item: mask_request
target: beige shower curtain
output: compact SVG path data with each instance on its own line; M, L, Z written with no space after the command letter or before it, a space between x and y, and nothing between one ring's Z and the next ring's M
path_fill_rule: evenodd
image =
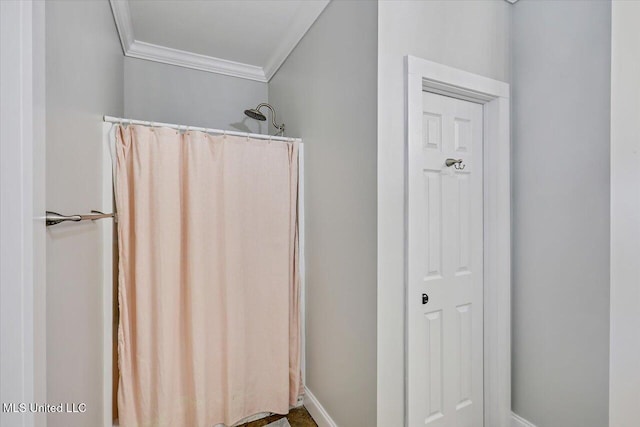
M299 339L299 288L297 240L298 146L296 142L280 142L228 136L213 136L199 132L180 133L173 129L138 126L118 126L116 140L116 199L118 214L120 324L118 334L120 378L118 392L119 419L121 427L211 427L219 423L230 425L245 417L260 412L286 413L301 391Z

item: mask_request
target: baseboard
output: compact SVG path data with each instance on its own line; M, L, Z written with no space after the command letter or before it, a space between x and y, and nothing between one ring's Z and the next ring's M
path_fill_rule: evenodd
M336 423L331 418L328 413L318 400L306 386L305 388L304 406L315 421L318 427L338 427Z
M512 412L512 427L536 427L535 425L516 414Z

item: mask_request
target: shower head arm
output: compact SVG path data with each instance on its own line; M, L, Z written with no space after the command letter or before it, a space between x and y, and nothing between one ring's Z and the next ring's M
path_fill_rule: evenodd
M280 125L276 122L276 113L274 109L270 104L266 103L260 103L256 108L257 112L258 110L259 112L262 107L266 107L271 111L272 117L272 123L275 128L279 130L279 133L284 133L285 127L284 123Z

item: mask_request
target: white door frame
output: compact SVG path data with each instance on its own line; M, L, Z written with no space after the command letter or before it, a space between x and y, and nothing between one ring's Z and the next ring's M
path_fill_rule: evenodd
M612 7L611 116L611 172L610 301L609 426L614 427L636 427L640 418L640 408L638 397L640 393L640 340L638 332L640 325L640 267L638 263L640 256L640 148L638 116L640 112L640 104L638 100L638 90L640 66L640 39L636 25L640 17L640 2L613 1Z
M28 0L0 1L0 104L0 171L0 236L0 347L2 351L0 369L0 400L4 403L46 402L46 380L45 243L44 204L45 200L44 149L45 128L44 3ZM25 427L46 426L46 414L23 412L0 412L0 424Z
M483 104L484 133L483 137L484 187L484 344L484 427L509 427L511 420L511 335L510 303L511 272L510 175L509 84L412 56L406 56L406 79L407 156L412 156L412 147L420 147L422 135L422 91L428 91ZM405 376L407 371L407 360L406 317L408 313L405 304ZM405 297L408 283L405 278ZM407 212L405 200L405 225ZM405 406L405 421L407 411Z

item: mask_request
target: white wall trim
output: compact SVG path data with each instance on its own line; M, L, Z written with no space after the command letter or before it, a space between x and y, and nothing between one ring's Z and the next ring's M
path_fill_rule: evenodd
M264 71L261 67L241 63L166 47L135 40L125 52L125 56L142 59L188 68L246 79L262 82L267 82Z
M313 6L313 8L308 7L301 9L295 18L291 23L288 32L279 45L273 52L264 66L263 71L266 81L269 81L275 74L287 58L330 2L330 0L321 0L307 3Z
M326 0L311 2L312 8L306 7L301 9L289 27L286 36L268 59L264 67L232 61L220 58L200 54L136 40L129 5L129 0L110 0L111 7L123 50L125 56L214 73L267 83L277 71L330 1Z
M511 352L510 307L511 269L510 183L509 84L412 56L406 56L406 127L407 143L421 134L422 119L412 112L420 105L423 91L430 91L483 104L484 126L483 148L484 152L484 183L484 336L484 426L489 427L509 427L511 423ZM405 318L405 331L394 331L405 336L405 348L390 348L384 345L378 345L378 360L389 360L391 352L405 351L405 376L407 371L407 343ZM385 390L378 389L378 405L399 398L385 394ZM385 376L385 366L379 365L378 377ZM397 291L405 293L405 316L406 312L406 265L405 261L405 288ZM405 404L407 400L407 382L405 377ZM406 227L406 203L405 199L405 231ZM405 405L405 424L407 412Z
M610 232L610 348L609 371L609 426L614 427L634 427L640 425L640 308L640 208L640 125L638 121L640 110L639 86L640 82L640 35L636 26L640 18L640 2L613 1L612 6L611 89L611 120L610 139L611 155L610 180L611 192L610 207L611 219Z
M135 40L129 4L128 0L110 0L110 3L116 26L124 53L126 54Z
M307 410L314 420L319 427L337 427L337 425L330 416L326 410L312 392L306 387L305 388L304 406Z
M193 69L236 77L263 82L267 82L268 80L262 67L227 60L144 42L136 40L130 11L129 0L110 0L111 7L123 50L125 56Z
M0 399L3 403L46 402L46 348L45 275L44 176L45 95L44 80L44 3L29 0L0 2L0 142L0 285L0 346L2 353L0 360ZM0 424L25 427L46 426L46 414L26 412L22 413L0 412Z
M511 427L536 427L535 425L516 414L512 412L512 422Z

